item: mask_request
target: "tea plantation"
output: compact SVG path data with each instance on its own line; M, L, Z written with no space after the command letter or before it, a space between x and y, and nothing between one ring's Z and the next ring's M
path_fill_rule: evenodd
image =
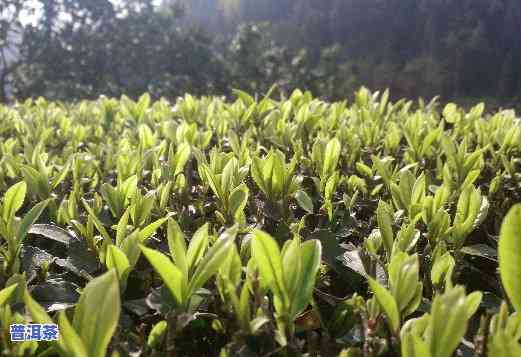
M4 356L364 356L442 357L461 356L521 356L521 204L521 122L513 110L488 113L483 103L467 111L454 104L402 100L391 103L388 92L372 93L362 87L351 102L328 103L298 90L285 99L270 95L254 97L237 90L233 99L185 96L173 102L143 96L136 102L126 97L65 104L41 99L0 107L0 348ZM32 334L29 324L58 324L58 340ZM13 324L30 330L13 342Z

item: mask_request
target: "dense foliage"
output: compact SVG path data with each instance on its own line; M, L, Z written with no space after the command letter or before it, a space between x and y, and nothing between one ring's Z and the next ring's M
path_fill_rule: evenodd
M518 106L521 95L521 3L516 0L444 0L337 0L333 1L287 0L117 0L50 0L44 1L4 0L0 6L0 101L8 96L2 91L8 87L12 96L20 99L40 97L63 100L95 98L101 94L118 97L123 94L135 99L144 91L157 98L161 96L176 97L188 92L199 95L228 95L234 87L253 93L263 93L275 82L289 94L294 88L307 89L323 98L339 100L363 85L373 88L391 88L394 98L441 95L444 101L453 99L466 105L466 98L491 97L501 105Z
M513 110L486 114L483 103L467 111L451 103L440 109L435 102L389 101L388 93L371 93L362 87L351 102L325 102L297 89L288 98L254 97L236 90L236 101L186 95L173 103L144 95L136 102L126 97L66 104L42 99L0 107L0 246L0 342L4 355L119 356L256 356L279 355L449 357L458 352L470 356L519 356L521 351L520 287L521 231L521 160L521 125ZM9 324L29 322L58 322L61 336L59 342L10 342Z

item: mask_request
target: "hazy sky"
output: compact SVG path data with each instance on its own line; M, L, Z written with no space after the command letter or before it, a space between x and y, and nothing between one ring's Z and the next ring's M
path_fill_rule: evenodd
M21 13L20 20L24 26L30 24L35 24L41 15L42 9L42 4L41 0L26 0L25 9ZM121 0L108 0L117 6L123 1ZM162 0L154 0L153 2L158 6ZM62 18L66 21L68 20L68 16L64 14Z

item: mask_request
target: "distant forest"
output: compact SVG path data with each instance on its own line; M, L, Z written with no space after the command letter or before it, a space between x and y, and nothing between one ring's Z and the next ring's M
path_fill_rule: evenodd
M471 100L485 97L494 99L501 104L516 104L521 97L521 0L168 0L159 1L145 0L67 0L29 1L4 0L0 6L0 99L6 100L8 95L22 99L42 95L55 99L70 99L95 97L101 94L116 96L123 94L136 97L146 91L155 96L176 96L188 92L199 94L229 94L233 87L263 94L274 83L284 93L296 87L310 90L316 95L331 99L347 98L357 88L364 85L372 89L390 88L394 97L431 97L439 95L445 100ZM5 53L9 51L9 37L15 32L23 32L23 40L19 46L20 56L16 61L5 61ZM29 25L19 23L20 14L39 3L37 20ZM9 82L11 93L4 91Z

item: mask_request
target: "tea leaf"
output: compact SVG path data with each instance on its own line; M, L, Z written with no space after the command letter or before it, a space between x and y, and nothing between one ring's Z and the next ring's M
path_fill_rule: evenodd
M272 237L263 231L256 230L253 232L252 247L252 256L255 260L261 276L267 285L272 287L275 294L282 297L286 293L286 289L284 285L283 278L281 255L278 245Z
M110 245L107 250L107 254L105 263L108 269L114 268L117 272L118 278L121 284L121 290L125 290L126 282L128 275L130 271L130 264L124 252L115 245Z
M225 263L225 259L229 253L234 244L235 234L231 234L229 235L224 235L218 239L203 258L198 264L189 283L188 290L189 294L192 294L204 285L208 281L210 277L217 273L221 266Z
M41 202L32 207L30 211L26 213L20 223L18 230L17 236L18 242L22 242L25 237L29 231L31 226L33 225L40 216L49 203L50 199Z
M18 284L14 284L9 286L4 288L5 289L0 290L0 307L2 307L9 299L18 286Z
M62 342L63 349L66 350L68 355L82 357L89 357L89 351L85 345L83 340L78 334L70 323L64 311L61 311L58 318L60 338Z
M511 209L505 218L501 226L500 237L498 245L498 253L500 277L506 292L516 311L521 312L521 266L519 263L521 260L521 205L517 204Z
M74 313L73 326L84 343L89 357L101 357L105 356L108 345L117 327L120 313L120 291L116 270L110 270L110 271L90 281L82 292L77 306Z
M384 246L388 256L390 257L392 250L394 238L394 234L392 228L392 216L386 203L381 200L378 205L377 212L377 216L378 224L383 240Z
M367 277L370 287L373 292L375 297L379 304L385 312L388 320L389 325L392 331L397 332L400 326L400 316L397 303L391 293L377 281L370 277Z
M167 237L170 254L176 265L186 277L187 280L188 276L188 265L186 256L187 252L187 249L184 235L181 230L177 222L174 219L170 218L168 220Z
M295 198L300 207L306 211L307 212L311 214L313 213L313 203L311 199L307 194L306 192L302 190L298 190L295 194Z
M147 259L159 275L172 294L175 300L177 305L182 306L186 304L185 296L187 296L187 283L180 269L174 265L168 257L161 253L155 250L141 246L141 250Z
M4 220L9 225L13 218L16 213L21 207L25 198L26 193L27 189L27 184L23 181L22 181L14 185L9 188L4 195L3 204L3 209L2 216Z

